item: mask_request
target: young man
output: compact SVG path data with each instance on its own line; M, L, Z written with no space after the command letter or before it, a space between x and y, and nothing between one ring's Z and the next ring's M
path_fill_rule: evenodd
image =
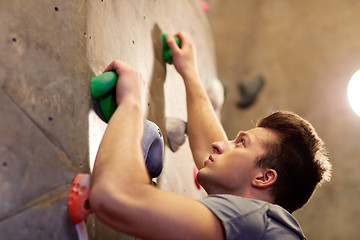
M214 112L197 72L195 50L191 39L187 33L181 32L177 34L183 45L179 48L172 37L168 37L167 41L172 51L174 66L183 78L185 84L188 115L187 133L195 162L199 169L198 180L210 196L198 201L188 199L173 193L163 191L150 185L142 153L141 142L143 131L143 117L142 101L143 81L140 74L124 63L117 60L113 61L104 71L115 70L119 76L116 93L118 107L110 121L100 146L93 171L90 198L91 208L102 221L117 230L144 239L305 239L298 224L290 213L304 205L312 194L316 186L324 180L329 180L331 167L324 149L323 143L309 123L295 114L287 112L277 112L259 121L256 127L247 131L241 131L234 141L228 141L224 131Z

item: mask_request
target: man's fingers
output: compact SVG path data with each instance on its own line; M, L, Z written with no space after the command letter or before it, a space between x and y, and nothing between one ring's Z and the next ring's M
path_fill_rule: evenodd
M173 36L168 35L166 38L166 41L171 51L174 52L179 51L180 49L177 44Z
M180 39L181 43L181 45L185 45L184 46L190 43L191 43L191 39L189 34L188 33L184 31L181 31L174 36L176 36Z
M186 41L187 34L185 33L187 32L181 31L179 32L174 36L177 36L181 41L185 40Z
M113 60L105 69L103 72L106 73L104 72L113 71L115 70L115 65L117 60Z
M132 72L132 71L136 72L132 67L125 63L121 61L116 59L117 60L113 60L105 69L104 72L113 71L115 71L116 72L118 76L128 73Z

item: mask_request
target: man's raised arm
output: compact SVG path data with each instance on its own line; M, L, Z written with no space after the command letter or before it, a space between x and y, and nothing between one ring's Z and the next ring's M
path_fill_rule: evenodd
M176 35L181 41L181 48L178 47L173 37L168 36L166 40L172 52L174 65L176 69L183 78L186 90L187 110L188 114L187 127L187 134L189 138L190 145L195 163L199 169L203 167L203 163L212 151L211 143L227 139L226 134L220 122L215 113L211 103L199 77L197 68L195 48L189 35L185 32L181 32Z

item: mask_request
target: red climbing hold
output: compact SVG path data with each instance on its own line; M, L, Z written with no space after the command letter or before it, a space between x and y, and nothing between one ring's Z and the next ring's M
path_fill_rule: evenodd
M194 180L195 184L198 189L201 189L201 186L197 180L197 175L198 171L197 167L194 166L193 168L193 172Z
M201 7L204 12L208 12L209 11L209 7L208 3L204 0L200 0Z
M78 174L75 178L69 195L68 204L68 210L70 217L74 224L77 224L81 222L86 219L88 215L92 212L89 206L88 201L90 186L90 175L88 174Z

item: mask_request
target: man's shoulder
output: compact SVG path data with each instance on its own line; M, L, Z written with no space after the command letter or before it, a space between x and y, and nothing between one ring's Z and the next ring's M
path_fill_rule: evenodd
M255 211L258 213L261 208L265 211L269 208L277 208L276 205L271 204L267 202L255 199L245 198L238 196L226 194L213 194L215 195L210 195L199 200L199 201L208 206L209 205L213 205L218 207L222 207L234 209L234 211L236 211L242 213L250 213Z
M255 199L244 198L239 196L219 194L220 195L210 195L200 200L206 206L221 220L227 235L227 239L233 239L229 236L244 236L244 234L250 238L247 239L259 239L265 235L269 235L269 234L277 236L285 234L297 236L299 237L295 239L302 239L304 238L299 225L293 216L280 206L263 201Z

